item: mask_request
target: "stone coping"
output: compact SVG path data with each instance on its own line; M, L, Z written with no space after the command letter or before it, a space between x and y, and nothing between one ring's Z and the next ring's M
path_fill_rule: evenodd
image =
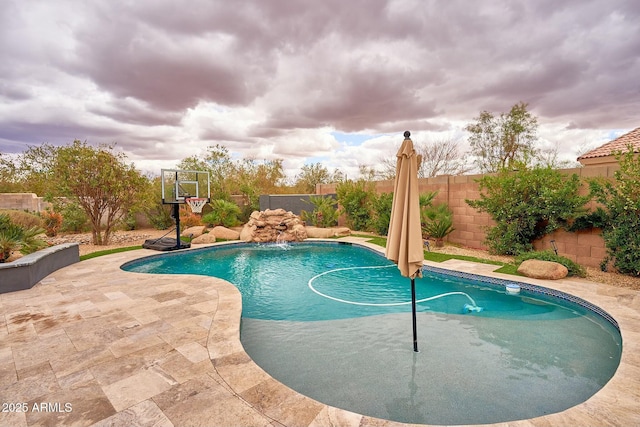
M300 394L273 379L250 359L243 349L239 335L242 302L240 293L232 284L217 278L198 276L131 273L119 269L122 264L156 253L145 249L94 258L56 271L31 289L0 295L0 396L28 404L29 412L0 413L0 425L28 426L43 425L115 426L136 425L179 426L185 425L334 426L399 426L405 424L377 419L328 406ZM585 402L562 412L533 419L497 424L506 426L595 425L640 425L640 300L638 291L601 285L581 279L564 279L551 283L522 277L521 282L552 288L577 296L606 310L619 324L623 342L621 363L614 377L597 393ZM510 280L514 277L495 273L496 266L455 260L425 265ZM381 250L363 239L350 237L342 240ZM33 405L60 403L47 411L33 411ZM67 403L73 408L70 412L64 410Z
M79 261L79 245L76 243L67 243L48 247L22 257L14 261L6 263L0 263L0 293L22 290L30 288L46 276L59 269Z

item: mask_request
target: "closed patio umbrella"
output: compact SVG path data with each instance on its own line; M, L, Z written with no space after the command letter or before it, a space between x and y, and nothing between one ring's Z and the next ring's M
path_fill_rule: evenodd
M418 352L417 339L415 281L415 277L422 277L421 269L424 258L420 217L418 178L418 158L410 138L410 132L403 133L405 138L397 154L397 165L392 206L387 243L385 254L386 258L397 264L402 275L411 279L413 339L414 352Z

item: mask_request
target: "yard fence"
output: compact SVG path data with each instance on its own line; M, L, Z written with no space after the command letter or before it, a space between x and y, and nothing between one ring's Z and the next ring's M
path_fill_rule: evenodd
M472 175L456 176L447 175L431 178L419 178L419 189L421 193L438 191L433 204L447 203L453 212L453 225L456 229L446 238L448 242L472 248L488 249L484 242L486 238L486 227L495 224L487 213L480 212L468 205L465 200L471 200L480 198L478 180L484 175ZM600 230L591 230L575 232L567 232L563 230L559 230L533 243L534 247L539 250L551 248L550 241L554 239L560 255L565 256L584 266L597 267L606 256L605 244L600 234ZM567 175L576 174L583 180L600 176L612 178L617 166L589 166L580 168L564 169L559 171ZM393 180L375 181L375 189L378 194L393 192ZM316 194L335 194L337 184L319 184L316 188ZM584 184L583 192L587 193L588 189Z

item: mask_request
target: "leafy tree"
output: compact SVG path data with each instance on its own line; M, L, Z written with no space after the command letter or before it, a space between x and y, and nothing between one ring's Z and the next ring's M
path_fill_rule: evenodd
M63 192L53 170L53 160L56 158L59 148L46 143L39 146L32 146L20 155L18 160L17 179L21 181L27 190L45 198L45 200L50 200L55 196L62 196Z
M620 169L614 172L615 183L601 179L589 181L591 193L595 196L597 201L604 205L608 213L608 218L602 233L609 255L613 261L615 267L622 273L638 276L640 275L640 156L634 153L633 147L629 145L627 153L617 153Z
M112 146L100 146L96 148L90 146L85 143L75 140L72 144L58 149L51 169L59 187L70 197L74 197L86 214L91 224L93 243L97 245L107 245L116 224L128 211L130 207L136 203L137 196L148 186L148 181L131 165L127 165L123 154L114 152Z
M20 184L17 180L18 176L16 164L15 164L14 160L7 156L0 153L0 193L5 193L18 192L22 190Z
M318 162L313 164L307 164L302 166L301 171L296 177L295 187L300 192L306 194L311 194L315 193L317 184L324 184L329 183L331 179L331 175L327 168Z
M465 200L472 207L482 212L487 212L497 224L489 229L485 243L493 252L499 254L514 255L531 250L533 241L565 225L568 220L574 218L583 210L583 205L589 200L590 196L582 196L578 194L581 184L576 173L567 178L559 172L550 168L537 167L530 169L521 166L517 172L510 172L504 169L495 175L485 175L479 180L480 200Z
M236 168L227 148L219 144L209 147L205 156L193 156L183 159L177 166L178 169L187 170L208 171L210 175L211 185L211 196L212 200L220 199L229 200L233 190L233 185Z
M262 194L270 194L277 193L279 188L284 182L285 176L281 159L258 162L252 159L245 159L236 163L236 170L235 181L237 185L237 190L233 193L242 195L245 207L245 216L248 217L252 211L259 210L259 196Z
M491 112L483 111L475 118L476 122L468 125L465 129L470 133L469 141L472 153L476 158L476 162L481 172L486 173L493 173L506 168L511 169L517 164L529 164L536 153L534 146L537 139L537 118L527 111L527 104L520 102L512 107L508 114L502 113L497 118Z

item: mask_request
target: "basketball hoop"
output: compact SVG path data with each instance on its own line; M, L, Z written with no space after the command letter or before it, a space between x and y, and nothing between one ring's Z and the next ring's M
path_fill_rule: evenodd
M208 199L204 198L198 198L193 197L189 198L185 198L185 204L186 202L189 206L192 212L197 213L201 213L202 211L203 206L206 204Z

